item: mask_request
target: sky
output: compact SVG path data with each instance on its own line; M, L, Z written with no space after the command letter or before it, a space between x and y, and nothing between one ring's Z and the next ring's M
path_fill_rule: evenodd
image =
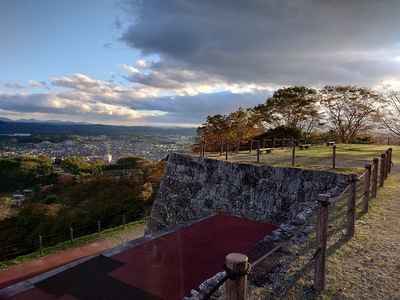
M114 125L198 126L205 122L208 115L226 114L262 103L278 88L300 85L319 89L327 85L353 85L375 88L384 82L398 82L400 77L400 0L154 0L0 0L0 117L15 119L55 120Z

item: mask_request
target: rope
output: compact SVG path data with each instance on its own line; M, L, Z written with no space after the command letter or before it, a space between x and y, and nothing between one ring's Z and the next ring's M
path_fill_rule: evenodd
M363 194L356 203L356 207L357 206L363 201L364 197L366 194L367 193L363 193Z
M228 274L227 274L205 295L204 299L206 300L210 299L210 298L222 285L223 284L229 279L229 278Z
M296 231L291 234L288 239L283 242L282 242L269 251L251 264L254 268L256 266L265 259L276 251L283 247L285 245L296 235L306 226L317 213L317 211L315 211L309 218L309 219L300 226L299 227Z
M307 264L303 268L299 273L296 278L289 287L281 298L282 299L284 299L289 293L293 288L294 286L298 281L304 274L305 272L308 268L319 253L321 250L321 248L318 248L318 249L311 258Z
M352 211L353 210L349 210L345 216L344 216L335 229L328 233L328 238L336 234L336 233L340 228L342 224L343 224L347 217Z
M210 291L205 295L204 299L210 299L211 296L229 279L234 280L234 279L242 277L248 275L250 272L251 265L249 264L248 263L247 270L243 272L234 272L227 267L226 263L224 263L223 266L223 270L224 270L226 274Z

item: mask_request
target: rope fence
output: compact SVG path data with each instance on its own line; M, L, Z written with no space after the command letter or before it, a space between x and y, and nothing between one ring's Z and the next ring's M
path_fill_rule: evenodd
M345 235L349 238L353 237L355 233L356 214L357 208L361 205L361 213L368 213L369 200L376 197L376 190L378 181L380 187L384 186L384 182L391 170L392 159L392 149L388 149L381 157L381 163L378 165L378 159L374 157L372 165L367 164L362 175L351 174L349 183L339 195L331 199L330 195L321 194L317 200L317 208L308 218L308 219L283 241L265 253L260 257L250 264L246 255L234 253L227 256L227 260L221 273L214 285L207 284L205 289L203 298L195 298L185 297L186 300L193 299L219 299L216 295L223 285L225 288L225 299L233 300L246 299L247 277L255 267L289 243L305 229L315 217L317 218L315 228L316 235L314 246L314 251L310 254L306 264L298 270L292 281L283 293L280 299L285 299L293 289L298 282L310 268L314 262L314 283L313 287L315 291L323 291L325 286L326 268L328 240L337 234L341 229L346 231ZM231 267L229 261L234 256L237 258L236 263L242 266L241 268ZM335 224L329 226L333 221ZM331 214L329 212L331 206ZM327 227L331 227L330 231Z

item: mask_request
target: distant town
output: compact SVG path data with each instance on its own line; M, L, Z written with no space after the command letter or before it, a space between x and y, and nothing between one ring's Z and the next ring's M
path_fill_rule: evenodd
M111 163L115 162L120 158L128 156L135 156L144 158L155 161L165 158L170 153L187 153L190 149L194 142L194 136L176 135L126 135L117 137L112 137L103 135L97 136L76 136L72 139L68 139L61 142L56 143L46 140L36 143L15 143L16 139L10 139L11 142L1 144L0 151L0 157L14 157L24 155L38 156L43 155L50 156L54 161L57 157L63 159L68 157L77 156L85 158L88 161L96 159L100 159L107 163ZM8 134L9 137L16 136L29 136L29 134Z
M69 122L59 123L48 121L26 120L14 121L0 116L0 157L15 157L23 155L37 156L45 155L55 159L64 159L68 157L82 157L88 161L100 159L107 163L115 163L121 158L129 156L142 157L154 161L164 159L170 152L187 153L195 142L196 128L167 128L144 126L116 126L84 124Z

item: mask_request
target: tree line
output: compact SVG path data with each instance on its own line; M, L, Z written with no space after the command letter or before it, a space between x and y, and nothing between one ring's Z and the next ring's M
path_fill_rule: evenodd
M276 90L266 101L251 108L240 108L236 111L226 115L219 114L208 116L206 122L197 129L197 142L206 141L208 150L217 151L223 143L238 145L245 143L253 139L272 138L303 138L311 140L317 136L338 141L342 143L370 142L374 130L385 130L400 139L400 92L389 85L385 85L378 91L367 88L348 85L344 86L333 86L329 85L319 90L302 86L287 87Z

